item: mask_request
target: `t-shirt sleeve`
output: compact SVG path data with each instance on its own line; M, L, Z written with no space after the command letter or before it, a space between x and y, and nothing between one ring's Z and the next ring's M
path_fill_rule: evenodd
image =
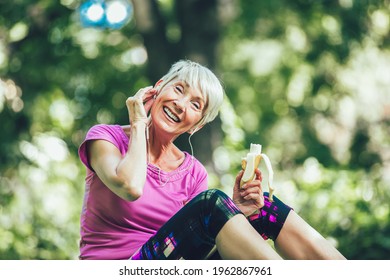
M92 127L88 131L84 140L79 147L78 152L80 159L84 165L88 168L93 171L92 167L90 165L88 157L87 148L87 142L94 140L104 140L109 142L116 146L120 151L123 155L126 151L126 147L125 142L123 138L123 132L119 131L122 129L119 125L110 125L100 124Z

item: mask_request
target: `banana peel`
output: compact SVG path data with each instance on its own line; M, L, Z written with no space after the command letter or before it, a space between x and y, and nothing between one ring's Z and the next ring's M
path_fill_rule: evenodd
M241 165L244 173L240 182L240 189L242 185L253 180L255 177L255 171L258 167L261 161L264 160L268 173L269 200L273 202L273 195L274 191L273 182L273 171L271 163L267 155L261 152L263 147L259 144L255 144L251 143L250 150L245 158L242 159Z

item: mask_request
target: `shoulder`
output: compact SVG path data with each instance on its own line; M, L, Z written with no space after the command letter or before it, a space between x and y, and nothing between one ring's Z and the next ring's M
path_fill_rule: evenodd
M184 152L186 158L188 158L188 163L186 164L190 165L191 174L195 177L207 177L207 171L204 165L195 157L186 152Z
M97 139L101 139L107 137L121 137L125 135L123 128L119 125L116 124L112 125L102 124L98 124L93 126L88 130L88 131L86 135L86 140Z
M125 145L127 148L127 144L129 140L128 136L125 132L122 126L115 124L113 125L99 124L91 127L87 133L84 142L92 140L105 140L119 147Z
M194 184L192 185L192 189L189 194L189 198L191 199L201 192L208 189L208 174L206 169L204 165L197 159L193 156L185 152L186 156L186 158L189 158L189 163L191 166L189 174L190 174L193 179Z
M88 163L88 159L87 146L89 142L96 140L103 140L108 142L112 144L117 147L119 151L123 154L126 152L128 142L128 138L122 127L119 125L98 124L91 127L86 134L85 138L81 144L78 150L79 156L82 162L90 168Z

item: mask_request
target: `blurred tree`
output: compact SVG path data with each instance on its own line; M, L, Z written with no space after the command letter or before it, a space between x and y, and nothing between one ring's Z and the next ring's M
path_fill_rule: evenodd
M241 159L250 143L261 143L273 163L278 194L351 259L388 259L390 250L389 168L390 164L389 122L390 118L389 64L390 4L388 0L257 1L215 0L133 0L135 18L121 30L86 29L79 25L76 10L82 0L19 0L12 2L0 0L0 116L2 127L0 138L0 259L62 259L77 258L78 222L83 193L84 168L78 160L77 149L89 127L96 123L128 123L125 100L140 88L155 83L177 59L188 58L209 66L222 78L227 94L219 119L204 128L192 137L196 155L209 169L211 187L220 187L229 192ZM188 151L187 137L180 137L176 143Z

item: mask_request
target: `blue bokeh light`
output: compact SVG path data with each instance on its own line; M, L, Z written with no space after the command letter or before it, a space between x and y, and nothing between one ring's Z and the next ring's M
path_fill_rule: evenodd
M88 0L79 6L79 12L81 24L85 27L107 28L112 29L120 29L129 22L133 15L133 7L129 0Z

